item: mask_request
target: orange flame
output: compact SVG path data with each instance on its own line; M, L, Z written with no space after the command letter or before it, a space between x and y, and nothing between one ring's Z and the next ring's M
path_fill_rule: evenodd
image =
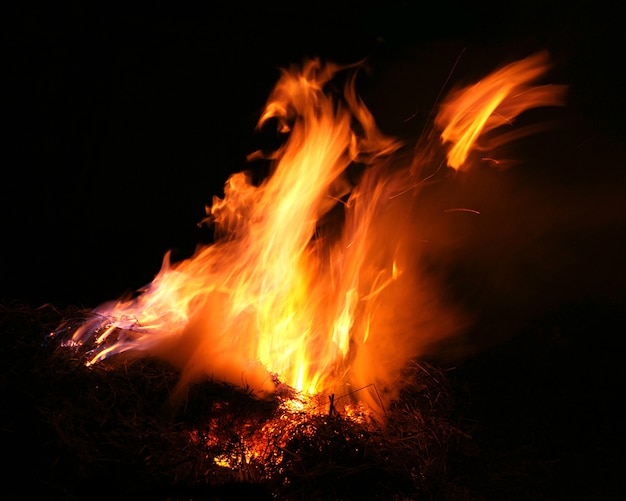
M439 301L436 287L422 270L419 255L425 244L420 236L416 202L423 175L393 157L403 145L379 131L369 110L356 94L354 73L339 96L325 89L336 73L354 68L325 64L316 59L283 71L259 121L259 128L274 120L287 140L273 157L271 174L257 186L246 173L235 173L226 182L223 199L215 197L206 217L215 227L215 243L197 249L191 258L172 264L166 254L161 271L135 298L104 303L95 310L99 317L80 326L72 339L79 344L94 338L96 346L89 364L122 352L156 354L182 369L181 386L204 375L253 389L259 396L275 393L278 380L305 394L359 392L358 398L380 409L395 393L400 372L409 360L419 356L431 342L459 331L464 319ZM508 122L530 107L562 104L562 87L533 87L528 85L547 70L547 55L538 54L500 69L477 84L455 92L442 106L434 125L442 131L440 149L449 144L448 164L455 169L466 168L468 155L482 135ZM358 166L360 176L347 176L347 168ZM420 166L433 162L420 151Z
M476 139L492 130L512 122L520 113L535 107L563 104L565 91L564 86L532 86L531 83L544 74L548 65L548 53L540 52L522 60L514 62L494 72L480 82L451 94L435 119L435 124L443 130L441 137L444 143L452 143L448 156L448 165L456 169L462 168L471 149L476 147Z

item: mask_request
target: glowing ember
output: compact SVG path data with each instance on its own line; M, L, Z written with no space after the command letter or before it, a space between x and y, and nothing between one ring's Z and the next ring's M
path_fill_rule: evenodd
M286 141L272 157L271 174L257 186L246 173L235 173L226 182L223 199L215 197L205 220L215 227L215 243L199 248L191 258L171 264L166 254L161 271L136 297L106 303L95 309L96 317L82 325L73 336L73 343L95 342L89 364L123 352L161 356L181 370L180 387L205 375L244 387L261 396L273 394L285 386L306 394L350 395L378 410L396 394L399 373L409 360L419 356L431 342L458 332L464 320L439 301L437 290L420 267L420 253L425 244L416 221L416 197L425 180L440 172L440 158L445 154L448 166L456 170L469 169L469 153L476 148L492 149L493 143L479 143L491 132L531 107L561 105L565 89L560 86L532 86L548 67L547 55L542 52L499 69L476 84L456 91L444 102L433 124L438 136L404 166L397 156L404 145L378 131L373 116L355 92L356 66L341 67L312 60L283 71L259 121L258 127L276 125ZM353 72L338 96L326 86L340 72ZM263 156L259 153L250 156L251 161Z
M216 465L226 468L240 468L245 465L278 465L284 460L284 455L289 453L289 445L295 437L315 439L316 425L331 423L339 425L344 424L365 430L370 413L360 405L347 405L343 410L342 419L335 421L330 417L334 414L329 411L328 403L321 398L298 395L293 398L281 399L280 404L273 415L267 418L261 426L256 423L244 423L239 429L230 424L230 432L239 436L239 442L229 449L214 456L213 460ZM218 437L208 433L204 437L205 443L209 450L224 448ZM206 426L209 430L219 429L221 424L218 419L216 422L207 421Z

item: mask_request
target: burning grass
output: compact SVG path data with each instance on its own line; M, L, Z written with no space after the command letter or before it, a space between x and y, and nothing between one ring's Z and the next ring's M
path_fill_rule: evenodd
M47 465L55 465L43 481L73 497L122 491L134 496L164 499L212 495L228 486L256 488L269 497L283 499L451 499L456 492L450 465L471 438L462 428L445 370L418 360L432 342L455 335L466 325L465 316L443 303L422 266L427 230L419 225L417 194L425 181L446 170L466 171L474 161L471 151L491 150L513 138L508 134L496 141L489 135L529 108L562 105L565 87L533 85L549 66L548 54L541 52L498 69L478 84L453 91L436 116L432 133L421 137L412 162L395 166L394 156L407 146L377 129L374 118L356 92L356 72L349 76L338 93L331 80L350 69L316 59L283 71L259 121L259 129L269 123L288 138L268 159L263 151L248 156L272 161L271 175L256 185L248 173L235 173L226 182L223 199L215 197L204 222L215 226L215 244L198 248L192 257L172 264L167 253L157 277L136 296L102 304L94 310L58 312L49 306L38 310L39 325L16 325L15 334L35 327L41 339L32 348L32 407L49 447ZM14 310L19 322L33 323L33 312ZM346 172L357 165L364 170L358 181ZM342 205L337 221L327 216L340 201Z
M356 404L344 407L346 397L304 399L285 391L270 400L260 400L242 389L208 380L190 386L184 398L176 401L171 398L179 373L166 363L152 357L127 358L117 356L87 368L81 352L64 346L63 329L53 337L47 336L63 322L70 332L90 313L80 308L57 309L49 304L38 308L13 304L1 306L2 330L3 435L9 444L10 472L30 478L19 488L29 493L64 499L100 498L167 499L231 499L235 495L272 499L452 499L459 494L449 467L472 442L457 420L453 393L445 371L429 364L415 362L406 368L401 394L386 410L384 424Z
M396 499L457 501L587 499L621 500L623 490L620 479L624 414L619 397L624 389L619 350L607 348L617 325L624 325L624 301L582 303L550 314L529 332L521 332L503 346L491 348L448 371L431 362L414 361L404 370L401 393L386 409L386 424L369 419L367 412L333 413L327 397L307 408L301 400L286 397L263 401L234 386L207 381L192 385L184 399L174 404L170 397L179 375L168 363L150 357L130 359L116 356L87 368L78 352L60 346L63 337L47 337L62 321L79 322L90 312L77 306L61 309L48 305L37 308L17 303L0 305L0 434L4 455L2 478L6 492L17 493L23 498L78 499L218 500L237 499ZM595 345L587 343L589 334L594 333ZM337 411L345 400L335 397Z

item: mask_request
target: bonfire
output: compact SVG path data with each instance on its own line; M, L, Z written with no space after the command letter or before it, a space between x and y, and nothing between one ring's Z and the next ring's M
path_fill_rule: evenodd
M540 82L550 67L549 54L541 52L498 68L476 83L451 90L437 106L430 128L411 145L383 133L355 88L364 63L342 66L314 58L284 69L260 117L257 128L274 132L278 147L249 154L249 161L268 163L268 176L258 181L248 172L234 173L225 183L223 197L215 196L201 224L214 228L214 242L199 246L191 257L174 262L167 253L153 281L132 295L104 303L90 311L64 312L62 321L52 329L47 344L56 358L55 370L68 374L79 370L84 384L91 387L89 404L102 412L101 428L118 427L119 448L141 460L143 475L167 471L162 484L206 489L234 483L257 486L281 499L328 498L344 499L375 490L381 499L428 498L435 490L440 494L451 456L469 437L451 413L452 391L445 372L426 362L429 351L437 342L459 334L467 327L470 315L443 300L439 287L424 269L430 243L420 195L427 187L445 182L472 169L506 165L506 159L499 156L511 142L535 130L515 127L515 118L531 108L564 105L565 87ZM55 419L61 439L71 446L82 432L78 408L61 408ZM133 394L133 408L120 408L114 396L124 388ZM445 210L481 216L473 207L449 207ZM88 454L97 456L107 444L98 444ZM138 427L146 440L143 448L138 445Z

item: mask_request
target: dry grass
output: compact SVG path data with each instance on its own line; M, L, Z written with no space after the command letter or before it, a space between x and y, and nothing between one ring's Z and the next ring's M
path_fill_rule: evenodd
M399 400L388 409L386 424L333 412L313 412L290 410L278 399L263 402L229 385L207 381L192 386L184 402L173 403L169 395L176 383L178 374L164 362L150 358L128 359L116 357L87 368L80 352L62 346L63 330L52 337L48 335L64 322L69 333L89 312L77 308L60 311L49 305L37 309L22 305L6 305L2 307L4 409L3 416L4 434L12 443L12 455L26 454L20 470L31 477L24 489L65 499L81 499L88 490L91 496L108 498L113 494L143 499L223 499L245 487L271 499L444 499L443 493L454 491L447 472L449 456L468 437L451 418L454 404L444 371L421 363L407 368L405 388Z
M613 461L621 427L619 393L624 389L614 363L584 356L563 342L563 333L550 350L536 351L532 341L509 345L517 360L496 349L477 357L460 370L447 370L432 363L416 361L406 368L400 397L387 408L385 424L367 418L367 413L352 415L326 411L315 413L295 410L285 405L286 399L261 401L233 386L205 380L191 387L183 403L170 399L179 374L162 361L148 358L127 359L119 356L87 368L79 351L62 347L63 335L47 336L65 321L69 331L90 312L80 308L57 309L50 305L35 308L20 304L0 305L0 398L0 428L6 465L2 470L7 491L19 491L22 498L79 499L221 500L242 498L293 500L324 499L446 500L463 501L581 498L577 495L619 500L618 463Z

